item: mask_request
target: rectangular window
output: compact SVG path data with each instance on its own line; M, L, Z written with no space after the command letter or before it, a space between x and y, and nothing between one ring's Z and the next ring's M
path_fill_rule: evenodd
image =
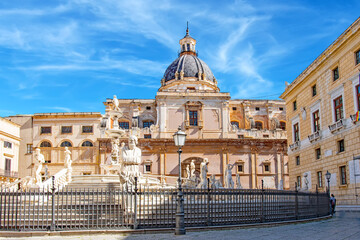
M312 95L313 97L317 95L317 93L316 84L312 86Z
M147 163L149 164L145 164L144 169L144 173L151 173L151 164Z
M5 176L10 176L11 170L11 159L7 158L5 160Z
M82 133L93 133L93 126L82 126Z
M334 100L335 119L335 121L340 121L338 120L343 119L343 103L342 96L339 97L335 99Z
M300 141L299 140L299 124L297 123L293 125L294 137L294 142Z
M356 65L360 63L360 51L359 49L356 53L355 51L355 64L356 62L355 66Z
M240 139L244 139L244 135L238 135L239 140Z
M123 129L129 129L129 122L119 122L119 127Z
M318 110L314 112L313 115L313 124L314 132L316 132L320 131L320 119L319 110Z
M279 110L282 111L283 111L283 107L280 107Z
M297 186L299 190L301 187L301 176L297 176Z
M31 144L27 144L27 153L29 154L33 152L33 145Z
M322 177L322 173L323 172L319 171L317 173L318 187L321 188L323 187Z
M258 111L261 109L258 107L256 107L255 110Z
M7 141L4 141L4 148L8 148L11 149L12 147L12 143Z
M316 150L315 148L315 155L317 160L321 158L321 148L317 148Z
M151 134L144 134L144 138L147 139L151 139Z
M293 103L293 109L294 111L297 110L297 102L295 100Z
M296 156L296 165L300 165L300 156Z
M238 164L237 167L237 172L239 173L243 173L243 164Z
M151 106L146 106L146 110L151 110Z
M41 134L51 134L51 127L41 127Z
M150 126L154 124L152 121L144 121L143 124L143 128L147 128L146 127L150 128Z
M346 173L346 166L341 166L340 169L340 183L341 185L345 185L347 184Z
M356 88L356 95L358 111L360 111L360 85L357 85Z
M62 126L61 129L61 133L63 134L67 134L72 133L72 126Z
M340 140L338 142L338 152L341 153L339 152L344 152L345 150L344 139Z
M270 172L270 164L264 164L264 172Z
M232 107L232 110L235 111L238 109L236 107Z
M189 111L189 120L190 126L198 126L198 116L197 111Z
M336 81L339 77L339 69L337 66L333 71L333 81Z

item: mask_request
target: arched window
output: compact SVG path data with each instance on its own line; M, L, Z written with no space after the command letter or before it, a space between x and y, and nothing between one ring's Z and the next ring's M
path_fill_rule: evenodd
M51 143L48 141L43 141L40 145L40 147L51 147Z
M154 122L150 120L146 120L148 121L143 121L143 128L149 127L154 124Z
M286 122L282 121L280 121L280 127L282 130L286 130Z
M60 147L72 147L72 145L69 141L65 141L61 143Z
M262 130L263 129L263 125L261 121L256 121L255 124L255 128L259 130Z
M231 125L234 126L236 126L239 130L239 122L237 121L231 121Z
M93 147L93 143L89 141L85 141L82 143L82 147Z

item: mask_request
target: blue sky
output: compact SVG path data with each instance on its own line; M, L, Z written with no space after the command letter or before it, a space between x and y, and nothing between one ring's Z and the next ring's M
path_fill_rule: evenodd
M360 1L264 1L257 0L247 1L226 1L124 0L99 0L39 1L2 0L0 4L0 116L49 112L104 112L103 101L115 95L120 98L154 99L162 77L168 65L176 59L179 48L178 41L185 35L186 21L189 21L190 35L196 39L200 58L208 64L218 81L221 92L230 92L233 99L277 99L285 87L284 81L291 82L354 21L359 17Z

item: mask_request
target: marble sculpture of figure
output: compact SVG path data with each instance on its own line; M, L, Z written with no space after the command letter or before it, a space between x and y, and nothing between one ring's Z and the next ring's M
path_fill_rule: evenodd
M122 165L121 175L125 178L125 180L131 182L129 183L133 183L134 179L134 177L138 177L142 174L139 170L139 165L141 162L141 149L136 146L138 142L138 138L134 135L130 135L128 141L128 146L126 146L122 145L121 151Z
M111 154L113 158L113 159L112 163L114 164L118 164L119 154L119 139L114 139L112 142L112 150Z
M308 174L306 173L305 172L303 176L305 185L303 189L304 190L308 190L308 186L309 182L307 176L308 178Z
M209 179L210 183L210 187L213 189L217 189L222 187L221 183L220 182L220 181L215 178L215 174L212 174Z
M116 95L114 95L113 98L114 110L119 111L120 111L119 106L119 102Z
M238 189L242 189L241 183L240 180L240 175L238 174L236 174L236 188Z
M35 176L36 184L41 184L42 182L41 176L41 172L43 164L44 162L45 164L45 159L43 154L41 154L40 150L38 147L35 151L35 155L34 156L38 165L37 170L36 168Z
M191 171L191 175L190 175L192 179L193 177L195 179L196 176L195 175L195 165L194 160L192 160L190 166Z
M186 168L186 175L187 173L186 178L189 179L190 179L191 176L190 171L190 165L188 164Z
M234 188L234 183L232 179L232 168L236 165L234 164L227 164L227 166L225 174L225 188Z
M65 158L64 162L65 168L71 168L72 161L71 158L71 151L67 148L69 147L65 147L65 150L64 155L65 153Z
M206 189L207 187L207 180L208 166L207 168L208 163L209 163L207 158L204 158L203 162L200 165L200 173L201 171L200 178L200 183L198 184L198 188Z

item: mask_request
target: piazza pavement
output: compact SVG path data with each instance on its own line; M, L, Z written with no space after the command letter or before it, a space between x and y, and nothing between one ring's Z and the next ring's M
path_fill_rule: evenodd
M106 240L114 239L119 240L135 240L146 239L151 240L172 239L179 240L186 239L207 240L214 239L218 240L223 239L264 239L268 240L279 239L299 239L303 240L308 239L314 240L319 239L333 240L344 239L360 239L360 211L354 211L350 212L346 211L339 211L331 218L318 221L281 225L261 227L256 227L222 230L188 231L186 235L180 236L176 236L172 233L140 234L99 234L89 235L67 236L55 236L25 237L15 238L21 240L42 240L46 239L53 240ZM13 238L0 238L1 239L15 239Z

